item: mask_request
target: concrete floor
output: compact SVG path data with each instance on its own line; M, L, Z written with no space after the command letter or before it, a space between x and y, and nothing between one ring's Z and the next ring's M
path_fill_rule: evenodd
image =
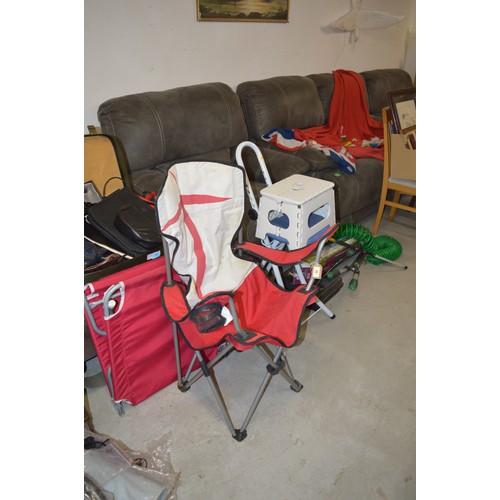
M392 223L387 222L387 209L378 234L393 236L403 245L403 254L397 262L409 265L407 270L388 264L377 266L366 264L362 267L357 291L348 290L349 274L344 275L344 288L327 304L337 315L333 321L320 312L307 323L304 343L287 351L294 375L305 387L300 393L294 393L280 376L273 379L248 428L248 437L240 443L231 438L205 380L200 380L186 393L182 393L172 384L135 407L127 406L123 416L118 416L111 404L106 386L87 390L94 427L99 432L120 440L132 449L143 450L148 441L168 434L170 441L170 457L173 468L181 474L176 493L179 500L261 499L278 500L330 499L347 500L407 500L416 498L415 394L416 390L415 342L416 324L416 215L400 211ZM263 361L256 352L232 355L219 366L218 379L237 427L241 424L263 375ZM372 215L361 223L372 230L374 219Z

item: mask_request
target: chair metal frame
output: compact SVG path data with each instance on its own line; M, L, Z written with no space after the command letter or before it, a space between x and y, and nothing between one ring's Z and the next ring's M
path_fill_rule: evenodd
M236 330L236 334L225 337L219 342L218 353L210 360L204 354L205 348L192 348L194 352L190 363L186 371L182 373L180 342L179 333L187 343L186 334L179 326L189 315L185 313L189 307L176 318L172 318L166 303L169 299L162 295L162 300L165 311L173 322L173 336L176 360L178 387L182 392L188 391L194 383L204 376L207 380L229 431L235 440L242 441L247 437L247 428L257 408L273 377L278 374L289 384L292 391L301 392L303 385L294 376L287 358L287 345L283 345L267 340L254 344L251 349L242 345L252 332L242 328L233 298L229 295L228 306L233 320L232 327ZM236 350L240 351L242 347L252 351L254 347L266 363L266 372L242 424L239 428L235 427L216 378L214 369L222 360ZM286 252L273 249L265 249L265 257L273 265L296 262L316 248L316 262L319 262L324 245L339 226L335 225L331 227L321 240L299 251ZM257 271L257 253L261 245L243 242L243 232L240 224L233 254L245 260L252 260L255 264L252 272ZM173 268L181 275L182 270L176 269L169 244L169 236L162 231L166 271L166 289L180 285L173 280ZM312 298L317 290L312 287L315 280L312 276L309 282L301 288ZM205 296L202 301L192 307L189 313L205 300ZM239 167L232 165L233 168L240 168L246 177L246 172ZM282 293L293 293L283 289ZM206 298L210 299L210 292ZM220 293L214 291L213 295ZM242 344L237 343L241 340Z

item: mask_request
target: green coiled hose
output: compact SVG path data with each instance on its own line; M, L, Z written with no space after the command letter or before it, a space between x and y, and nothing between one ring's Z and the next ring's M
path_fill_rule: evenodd
M389 236L381 235L374 237L370 230L361 225L355 224L341 224L335 234L335 239L346 238L354 238L359 242L364 251L368 253L366 260L372 264L377 265L385 261L376 258L375 254L386 259L393 261L400 257L402 253L402 246L397 240Z

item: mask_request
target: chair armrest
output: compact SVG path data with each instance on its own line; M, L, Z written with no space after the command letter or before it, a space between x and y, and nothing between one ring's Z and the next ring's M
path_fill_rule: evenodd
M232 320L239 336L245 341L247 332L241 328L234 302L232 292L220 291L211 293L206 296L191 309L186 299L186 288L183 283L173 282L169 285L166 281L161 288L161 302L167 316L171 321L180 322L187 320L191 321L201 333L208 333L216 329L223 327L226 320L221 314L221 309L227 305L231 314ZM217 306L211 309L210 305Z
M334 224L316 241L305 247L291 251L268 248L256 243L246 242L242 244L238 244L234 246L234 250L241 252L242 257L247 256L254 260L264 260L272 264L279 265L279 266L296 264L312 253L319 245L322 241L331 237L339 228L338 224Z

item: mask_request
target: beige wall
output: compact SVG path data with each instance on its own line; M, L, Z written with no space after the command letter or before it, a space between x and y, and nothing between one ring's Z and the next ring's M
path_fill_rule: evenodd
M185 85L221 80L234 88L242 81L284 75L329 72L335 69L349 69L359 71L380 68L401 67L407 69L413 78L415 72L415 0L363 0L362 8L406 16L402 22L384 29L362 30L356 43L351 43L349 34L334 33L327 28L328 24L349 11L349 0L290 0L289 23L197 22L196 17L196 0L85 0L85 98L84 126L98 123L96 114L99 104L109 98L136 92L167 89Z

